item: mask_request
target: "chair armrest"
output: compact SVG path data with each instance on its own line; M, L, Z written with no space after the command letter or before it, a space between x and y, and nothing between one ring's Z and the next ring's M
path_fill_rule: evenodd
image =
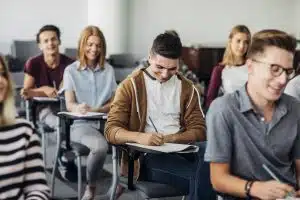
M124 144L120 145L112 144L111 145L126 152L128 156L128 172L127 186L129 190L134 190L135 188L133 183L134 177L134 160L136 160L140 157L139 156L145 153L152 153L159 154L164 152L160 152L152 150L147 149L140 147Z
M117 149L119 149L127 153L128 157L128 167L127 182L127 186L129 190L134 190L135 188L133 183L134 173L134 160L137 160L139 158L140 154L141 153L137 151L130 148L128 145L124 144L120 145L112 144L110 142L110 146L111 145ZM116 161L115 163L117 163Z

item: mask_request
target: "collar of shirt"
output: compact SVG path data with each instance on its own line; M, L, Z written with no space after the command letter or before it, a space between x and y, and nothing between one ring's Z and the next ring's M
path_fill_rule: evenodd
M152 80L155 81L158 80L153 76L151 75L147 69L148 68L143 68L141 69L147 76L148 77ZM165 83L170 82L170 80L174 78L176 76L180 81L181 79L181 78L177 73L171 77L168 81L164 82Z
M250 110L252 110L254 113L259 114L259 112L257 108L253 104L246 90L246 85L248 84L246 84L238 90L239 96L240 108L240 112L244 113ZM287 112L287 105L282 101L284 101L281 96L275 103L275 107L276 115L281 116L285 115Z
M86 70L90 70L94 72L102 70L101 69L101 68L98 63L97 66L94 68L90 68L86 66L82 67L81 70L82 71Z

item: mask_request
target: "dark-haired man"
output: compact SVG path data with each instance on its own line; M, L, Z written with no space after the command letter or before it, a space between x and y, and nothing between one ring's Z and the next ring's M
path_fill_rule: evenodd
M205 123L203 113L200 104L198 91L191 82L177 72L182 49L180 38L172 34L165 33L157 36L154 41L149 56L149 66L136 71L121 83L117 90L108 118L105 130L105 136L110 143L117 144L123 144L127 142L132 142L147 145L161 145L164 143L192 143L206 140ZM196 158L191 159L187 156L175 154L147 154L143 160L141 172L143 178L150 181L168 184L185 191L190 191L190 199L208 199L211 194L208 167ZM201 188L203 192L196 192L200 195L195 197L195 184L189 184L195 174L195 170L198 164L202 166L203 172L203 178L207 180L206 188Z
M29 58L25 65L24 72L25 72L24 83L24 87L21 91L21 95L26 99L34 97L56 97L63 78L64 69L74 61L71 58L59 53L59 46L61 42L60 37L60 32L59 28L53 25L44 25L39 31L36 36L36 41L38 45L42 52L42 54ZM57 119L53 112L53 108L47 107L41 110L39 114L39 119L51 127L55 129L57 123Z
M299 188L300 172L300 105L297 100L283 93L286 85L294 76L293 60L296 47L296 39L284 32L277 30L264 30L256 33L253 37L247 53L248 81L246 85L233 93L218 98L211 104L207 116L207 133L208 139L205 160L210 162L211 172L211 181L215 189L220 192L225 200L246 199L263 199L272 200L294 196L299 196L300 192L293 192Z

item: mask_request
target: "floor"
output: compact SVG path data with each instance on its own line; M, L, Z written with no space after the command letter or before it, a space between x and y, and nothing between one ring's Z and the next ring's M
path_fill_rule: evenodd
M111 182L112 164L111 154L108 154L106 160L104 167L100 175L99 180L97 186L97 194L96 200L103 200L110 199L106 196L103 196L108 190ZM62 199L77 199L77 183L73 183L67 182L63 179L59 177L61 176L58 174L56 179L55 190L55 198ZM55 133L50 133L47 140L46 145L46 161L48 180L50 186L50 174L54 159L55 139ZM120 196L119 200L138 200L142 199L138 193L139 192L125 190L125 192ZM175 197L173 198L159 198L162 200L181 200L183 197Z

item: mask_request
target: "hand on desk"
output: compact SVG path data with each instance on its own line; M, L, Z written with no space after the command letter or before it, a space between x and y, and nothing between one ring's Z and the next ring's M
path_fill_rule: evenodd
M20 94L23 97L21 98L28 99L37 96L42 96L43 94L43 93L48 97L53 98L57 97L57 90L54 88L47 86L43 86L37 89L27 88L25 88L21 89Z
M137 143L145 145L154 146L159 146L163 144L164 144L164 136L162 134L156 133L139 133L137 140Z
M28 89L22 88L20 91L20 93L21 97L27 100L28 99L31 97L30 94L30 89Z
M271 181L262 182L258 181L255 181L252 186L250 192L251 196L257 197L260 199L266 200L283 199L287 196L287 194L294 191L294 188L291 186L284 183L281 183L277 181L273 180Z
M78 104L76 107L76 111L74 112L77 112L81 114L86 114L87 112L91 112L91 107L89 106L85 103L80 103L82 104Z
M53 98L57 97L58 91L57 92L56 88L51 87L47 86L43 86L43 90L44 92L47 96L48 97Z

